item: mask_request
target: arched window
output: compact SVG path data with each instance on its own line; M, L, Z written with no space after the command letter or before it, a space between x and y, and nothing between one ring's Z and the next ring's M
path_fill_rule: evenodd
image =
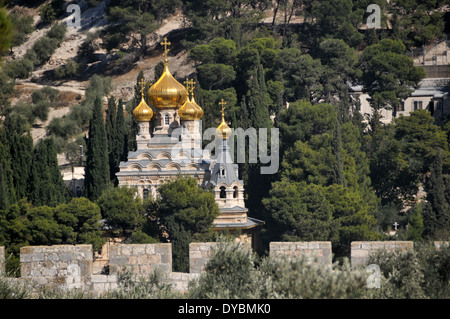
M221 188L220 186L220 198L226 198L226 189L223 185Z
M220 176L223 177L225 176L225 171L226 173L225 167L221 167L220 170Z
M238 187L236 186L233 187L234 190L233 194L233 198L237 198L238 196Z
M147 199L149 196L149 190L148 189L144 189L143 192L143 199Z
M165 125L169 125L170 123L170 118L169 114L166 114L164 117Z

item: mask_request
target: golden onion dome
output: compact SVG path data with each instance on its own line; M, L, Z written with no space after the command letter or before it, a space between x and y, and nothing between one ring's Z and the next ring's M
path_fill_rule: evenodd
M192 98L189 97L189 93L187 93L187 99L183 106L178 109L178 115L180 116L181 120L198 120L202 118L203 114L203 110L195 101L193 93L195 83L193 79L189 80L188 78L184 83L186 84L186 91L191 93L192 94Z
M142 94L141 100L139 104L133 111L133 115L137 121L142 122L149 121L153 118L154 114L153 110L148 106L144 99L144 94Z
M178 116L179 114L181 120L197 120L198 118L199 109L193 104L189 98L188 96L187 99L185 103L178 109Z
M219 137L223 139L227 139L232 133L231 129L230 128L226 123L224 118L224 114L222 112L222 119L221 123L216 130L216 135Z
M203 110L195 101L193 94L192 93L191 103L194 104L195 107L198 108L198 112L197 119L201 119L203 116L204 112Z
M184 86L177 81L172 75L169 69L167 59L165 59L164 66L164 70L161 76L156 83L151 86L148 91L148 98L151 104L155 107L159 109L174 108L178 108L186 102L187 98L187 92Z

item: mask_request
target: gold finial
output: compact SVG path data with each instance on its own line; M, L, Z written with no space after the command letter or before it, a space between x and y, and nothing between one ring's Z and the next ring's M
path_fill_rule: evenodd
M172 44L169 42L167 42L167 38L164 38L164 41L160 43L160 44L164 46L164 51L163 55L165 59L166 60L167 60L167 56L169 49L166 47Z
M222 97L221 102L219 102L219 106L220 104L222 108L221 109L222 117L224 117L224 111L226 103Z

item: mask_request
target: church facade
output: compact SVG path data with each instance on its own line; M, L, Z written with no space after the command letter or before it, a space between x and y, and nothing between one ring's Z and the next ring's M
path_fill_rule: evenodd
M164 38L164 68L162 75L148 90L147 96L153 109L145 102L144 95L145 82L141 81L141 101L133 111L133 115L138 123L139 131L136 137L137 145L136 151L129 152L127 161L120 163L119 170L116 174L120 186L136 187L139 196L145 199L150 196L154 198L158 196L157 188L168 180L173 180L182 175L197 178L199 187L213 190L217 202L220 209L220 215L213 221L213 229L220 231L226 230L236 234L236 238L240 241L254 244L255 235L258 227L265 222L247 216L248 210L245 206L244 199L244 185L238 174L238 165L234 164L228 148L227 140L232 133L224 118L224 107L226 103L222 99L222 120L216 132L220 147L216 152L217 156L213 159L208 152L203 152L201 144L201 119L203 115L203 110L196 102L193 94L194 84L193 80L184 81L185 87L174 78L169 69L167 55L169 42Z

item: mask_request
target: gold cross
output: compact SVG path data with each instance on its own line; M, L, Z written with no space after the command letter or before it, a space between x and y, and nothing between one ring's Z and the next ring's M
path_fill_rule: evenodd
M192 79L190 80L191 86L191 92L192 94L195 87L196 82Z
M192 79L188 81L190 86L191 86L190 91L192 94L195 87L196 82Z
M138 83L141 87L140 92L141 90L141 94L143 93L146 83L142 77L141 79Z
M169 50L168 48L167 50L167 46L172 44L169 42L167 42L167 38L164 38L164 42L159 43L164 46L164 52L163 56L164 56L166 60L167 58L167 54Z
M191 84L191 80L190 82L189 79L187 79L182 83L184 83L188 92L190 92L190 88L189 88Z
M221 102L219 102L219 106L220 104L222 108L221 111L222 115L224 115L224 111L226 102L223 100L223 99L222 97Z

